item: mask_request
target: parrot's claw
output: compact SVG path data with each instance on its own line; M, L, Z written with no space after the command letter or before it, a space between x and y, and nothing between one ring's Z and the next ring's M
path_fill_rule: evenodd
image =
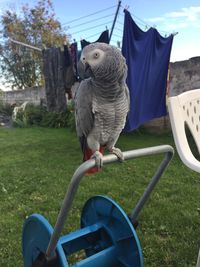
M96 165L96 166L98 169L98 170L102 168L103 164L103 156L101 152L97 151L92 155L91 159L92 158L95 159Z
M118 148L113 147L110 151L111 153L115 154L118 158L119 161L122 162L124 161L124 156L122 151Z

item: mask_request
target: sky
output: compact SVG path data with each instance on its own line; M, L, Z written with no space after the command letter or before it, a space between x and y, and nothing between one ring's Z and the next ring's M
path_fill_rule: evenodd
M170 61L173 62L188 59L195 56L200 56L200 0L170 0L166 1L156 0L140 0L136 1L126 0L122 0L121 6L113 34L111 44L117 45L117 41L121 41L123 32L123 9L127 8L130 12L133 18L140 28L144 31L151 27L155 27L159 31L162 36L169 36L169 34L179 32L174 38ZM66 33L71 35L71 42L74 38L79 43L80 39L85 39L91 42L97 40L101 32L107 28L111 28L115 12L118 4L118 0L112 0L108 1L104 0L99 1L93 0L64 1L52 0L57 18L65 29ZM17 10L20 10L21 5L24 3L29 3L29 5L34 5L38 1L30 0L0 0L0 15L6 9L13 7Z

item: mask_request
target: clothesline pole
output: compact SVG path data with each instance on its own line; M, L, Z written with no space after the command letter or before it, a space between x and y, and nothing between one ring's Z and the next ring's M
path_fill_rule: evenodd
M112 36L113 32L116 22L119 12L120 6L121 8L121 2L123 1L119 0L118 3L117 9L115 15L114 19L110 33L109 39L109 43L110 43Z
M31 49L36 50L40 52L42 52L42 49L39 48L25 43L18 41L14 40L11 38L10 37L10 41L16 44L24 46Z

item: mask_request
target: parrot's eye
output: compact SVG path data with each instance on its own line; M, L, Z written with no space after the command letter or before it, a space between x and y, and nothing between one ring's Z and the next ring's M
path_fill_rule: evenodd
M94 57L95 59L99 58L99 53L95 52L97 53L94 53Z

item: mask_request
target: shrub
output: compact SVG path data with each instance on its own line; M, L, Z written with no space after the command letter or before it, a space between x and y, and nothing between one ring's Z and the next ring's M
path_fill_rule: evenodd
M0 102L0 115L12 116L13 108L10 104L6 103L3 103L1 100Z
M16 116L14 119L14 126L21 127L27 127L35 125L37 125L39 126L42 120L43 116L43 112L45 112L44 108L43 108L39 106L35 106L32 104L27 104L23 110L23 108L19 108L17 111Z
M33 104L27 104L24 110L22 110L22 109L17 112L16 119L14 123L15 126L20 127L26 127L37 126L55 128L63 128L68 127L72 129L73 131L75 128L75 124L73 108L71 105L67 108L66 112L59 113L53 112L48 112L44 107L32 105Z
M43 117L41 124L41 126L55 128L63 128L67 127L67 120L68 116L67 112L58 113L52 112L48 112L46 111Z
M28 104L24 110L23 113L23 119L26 125L29 126L37 125L40 126L43 119L45 112L46 114L46 109L40 106L36 106L32 104Z

